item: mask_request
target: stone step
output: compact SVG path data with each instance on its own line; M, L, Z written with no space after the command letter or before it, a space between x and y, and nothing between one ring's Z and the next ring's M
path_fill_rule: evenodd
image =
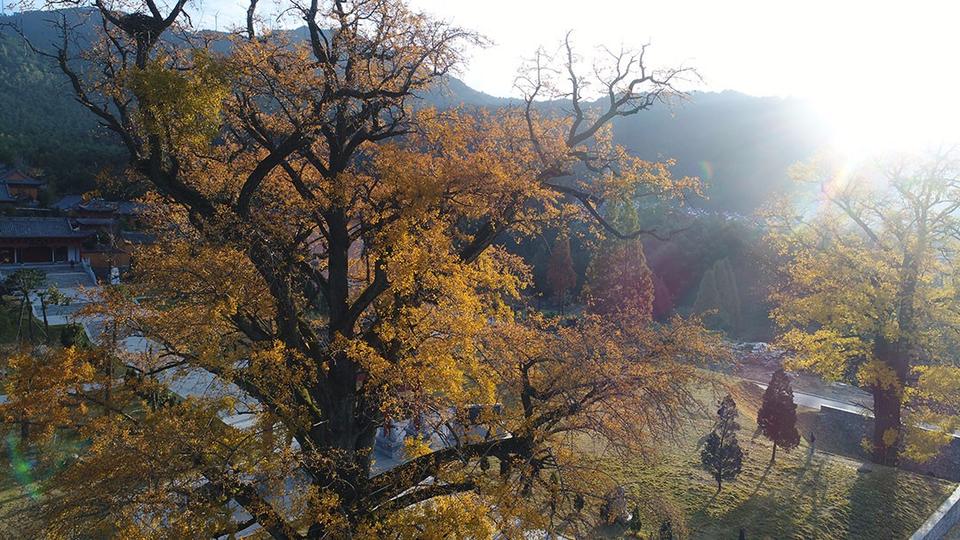
M96 285L86 273L82 272L71 272L52 273L47 273L46 278L48 285L55 285L59 288L74 288L80 286L92 286Z

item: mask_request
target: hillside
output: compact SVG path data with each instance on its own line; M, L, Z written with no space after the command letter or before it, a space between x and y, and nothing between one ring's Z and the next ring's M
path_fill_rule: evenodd
M645 159L673 158L677 160L676 174L701 176L708 185L708 199L694 204L719 211L751 212L785 181L787 166L810 155L825 135L825 127L802 101L789 99L759 98L733 92L693 94L690 100L671 109L661 107L616 122L615 133L617 141ZM50 12L29 12L0 19L0 104L0 162L16 162L41 169L61 193L89 190L99 169L121 166L123 154L112 137L72 99L67 83L48 59L35 56L8 25L17 23L37 46L48 46L56 37ZM516 102L474 90L453 77L445 87L423 95L424 104L445 108L460 105L496 107ZM71 10L65 13L69 21L81 23L81 35L92 33L96 19L81 11Z

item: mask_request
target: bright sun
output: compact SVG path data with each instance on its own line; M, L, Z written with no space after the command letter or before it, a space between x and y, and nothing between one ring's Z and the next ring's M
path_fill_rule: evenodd
M949 84L932 89L919 82L913 83L891 79L887 91L868 90L855 93L840 91L814 99L815 106L832 127L833 136L832 147L849 155L865 155L892 152L912 152L960 143L960 77L953 73Z
M903 151L912 152L960 143L960 75L944 66L933 73L902 71L894 67L888 76L872 77L862 85L849 84L814 98L815 105L833 129L833 145L837 150L856 155Z

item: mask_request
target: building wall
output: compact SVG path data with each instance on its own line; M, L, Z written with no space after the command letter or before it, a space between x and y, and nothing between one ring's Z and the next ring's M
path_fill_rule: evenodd
M15 197L19 197L28 198L32 200L37 200L39 195L39 191L37 187L31 186L25 186L9 185L8 183L8 190L11 195Z
M99 251L83 251L83 257L89 262L90 266L96 269L110 268L112 266L124 268L130 266L130 254L123 252L114 252L114 253Z
M818 423L822 426L829 426L829 429L818 430L817 439L817 447L829 451L834 451L865 462L870 461L869 453L860 445L850 445L848 441L860 441L871 436L873 429L873 418L826 406L822 406L818 415ZM929 475L955 482L960 482L960 437L954 437L951 442L942 448L937 456L923 463L914 462L904 457L899 468L919 474ZM851 455L838 449L846 449L856 446L857 455Z
M7 244L0 242L0 264L43 264L57 262L81 262L80 244L67 244L62 241L54 241L50 243L38 243L20 242Z

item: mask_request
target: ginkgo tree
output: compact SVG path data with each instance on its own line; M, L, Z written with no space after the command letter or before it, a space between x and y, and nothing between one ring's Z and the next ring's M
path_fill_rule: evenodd
M780 278L771 297L775 305L772 315L782 330L780 342L795 353L790 367L815 371L835 381L852 377L873 395L874 431L867 444L875 462L896 465L904 451L914 460L935 456L937 445L947 442L958 426L956 400L950 393L960 382L955 356L960 325L956 265L960 211L960 162L955 150L932 155L892 158L853 167L826 155L797 166L794 172L806 195L770 212L769 239L779 252Z
M558 227L561 215L582 218L610 236L632 240L649 231L619 229L602 218L605 203L642 194L676 198L698 187L694 179L671 177L668 164L639 160L611 142L610 122L678 96L685 69L653 70L643 51L606 51L597 65L585 68L568 40L558 57L537 53L518 81L524 104L495 111L417 109L413 100L461 65L463 49L481 41L477 35L416 12L399 0L284 2L280 11L307 24L302 34L268 28L251 1L245 26L230 36L191 33L185 0L171 4L93 1L102 32L96 46L76 50L67 24L58 50L35 49L57 61L81 103L121 140L130 155L130 176L151 186L144 217L158 241L135 252L133 271L124 285L104 287L97 311L122 333L94 349L19 355L9 363L18 370L2 412L9 418L30 418L37 438L67 428L87 443L74 460L52 477L39 507L47 534L68 537L217 537L257 528L275 538L481 537L542 529L574 535L589 529L611 481L602 473L604 452L639 452L683 418L694 361L718 353L717 343L691 321L652 325L648 313L621 311L615 320L586 315L572 325L536 315L524 306L529 267L497 244L497 238ZM407 460L378 463L374 451L378 429L408 419L418 432L407 440ZM124 336L143 335L151 346L136 353L124 348ZM569 115L538 105L548 99L566 99ZM205 391L183 391L199 379ZM238 424L223 420L238 416L252 419Z

